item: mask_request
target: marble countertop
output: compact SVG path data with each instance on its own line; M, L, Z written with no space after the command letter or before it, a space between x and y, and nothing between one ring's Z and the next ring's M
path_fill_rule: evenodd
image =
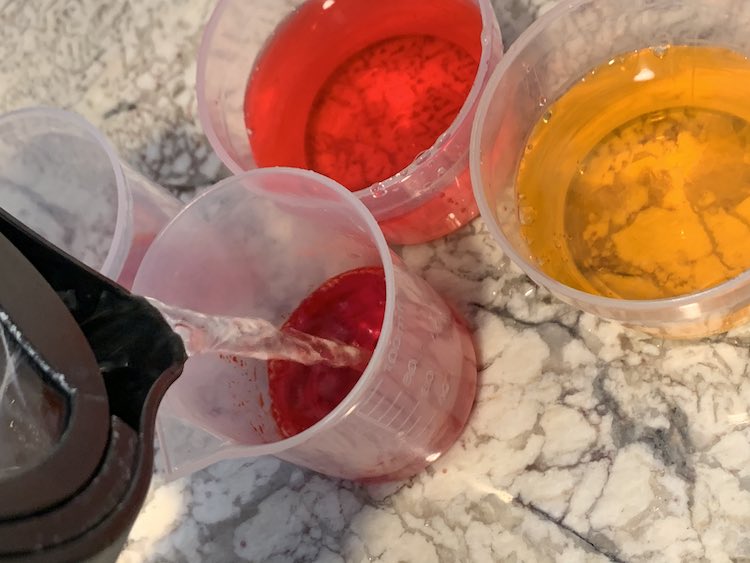
M407 482L369 487L330 479L271 458L221 463L186 478L167 484L159 473L118 563L181 561L319 561L323 562L586 561L750 561L750 381L748 374L750 327L706 341L670 342L656 340L571 309L537 288L505 258L478 221L442 241L402 250L407 263L459 306L474 328L482 368L476 407L461 441L427 471ZM194 97L194 62L201 29L214 0L0 0L0 111L39 103L77 110L107 134L125 158L143 173L187 199L226 174L199 130ZM533 0L496 0L507 46L550 3Z

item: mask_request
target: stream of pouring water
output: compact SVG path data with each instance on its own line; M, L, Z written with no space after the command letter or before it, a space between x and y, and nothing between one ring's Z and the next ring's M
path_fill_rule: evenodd
M350 367L363 370L369 361L371 355L369 351L335 341L321 338L292 329L279 329L266 320L255 318L234 317L207 315L190 310L165 304L155 299L146 297L147 301L159 310L169 325L183 340L187 354L192 355L209 351L263 360L276 359L288 360L306 365L324 363L334 367Z

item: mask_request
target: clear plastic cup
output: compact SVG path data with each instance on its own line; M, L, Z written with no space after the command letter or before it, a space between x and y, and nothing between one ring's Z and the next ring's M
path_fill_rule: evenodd
M705 291L675 298L654 300L622 300L597 296L571 288L546 275L533 260L522 236L515 184L517 171L531 131L553 102L565 93L569 87L595 67L622 54L651 46L670 45L713 45L727 47L750 56L750 3L730 0L645 0L624 3L618 0L575 0L559 4L540 18L515 42L491 77L477 111L471 144L471 169L476 199L491 233L506 253L528 276L562 300L585 311L635 327L652 334L677 338L692 338L726 331L750 317L750 272Z
M94 127L79 115L58 109L40 107L17 110L0 116L0 207L61 249L109 278L129 287L145 251L158 232L182 207L180 202L122 162L108 140Z
M472 121L480 95L490 73L502 56L502 42L498 24L490 0L462 0L480 11L483 28L481 34L481 56L474 84L457 117L435 143L402 171L387 179L355 192L377 219L389 242L397 244L414 244L438 238L456 230L479 215L472 192L468 163L468 148ZM257 167L248 138L244 112L244 100L249 77L277 27L302 4L304 0L220 0L205 30L199 53L197 71L197 95L200 120L210 143L220 158L234 174ZM424 5L424 0L399 0L387 14L378 13L371 17L366 28L356 30L361 48L384 37L416 33L429 33L429 18L418 16L414 6ZM315 42L295 47L293 60L279 70L275 79L285 80L307 65L326 65L325 54L342 47L336 38L351 31L347 21L339 21L336 26L320 26ZM287 104L276 95L272 112L308 112L314 101L314 90L308 95L295 90L295 98ZM355 8L383 12L382 2L359 2ZM278 162L279 165L310 168L303 159L299 162ZM344 53L337 63L353 53Z
M273 455L332 476L361 480L396 479L411 476L439 457L459 437L474 402L477 371L470 334L451 309L425 281L408 271L398 257L391 253L373 217L351 193L328 178L309 171L284 168L268 168L246 173L223 181L188 205L161 233L146 254L135 280L134 291L169 303L209 314L261 317L281 326L305 296L331 277L358 267L384 267L386 286L386 308L380 338L368 367L347 397L323 419L299 434L283 439L272 416L265 362L203 354L191 357L161 403L158 421L160 444L168 470L174 476L184 475L221 459Z

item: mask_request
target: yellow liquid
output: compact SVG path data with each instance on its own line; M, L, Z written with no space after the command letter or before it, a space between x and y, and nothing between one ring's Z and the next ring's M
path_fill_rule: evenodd
M646 49L611 60L592 71L552 105L532 133L518 171L517 190L520 223L532 258L552 278L589 293L629 299L657 299L700 291L732 278L750 268L750 63L746 57L722 48L673 46L659 49Z

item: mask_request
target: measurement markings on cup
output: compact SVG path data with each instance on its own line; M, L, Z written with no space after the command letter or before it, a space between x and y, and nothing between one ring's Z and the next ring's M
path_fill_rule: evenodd
M422 427L422 428L414 437L414 438L418 438L422 436L428 429L435 418L436 417L436 413L432 412L434 413L432 415Z
M421 419L421 415L417 415L409 428L405 430L402 427L402 432L407 435L415 428L417 424ZM413 412L408 416L412 416L414 414L414 410ZM408 419L410 417L407 417L407 421Z
M396 363L400 349L402 345L404 332L405 330L403 318L403 304L397 302L394 314L394 333L387 353L386 360L385 371L389 373L392 372Z
M377 418L378 422L382 422L382 421L388 414L397 404L398 399L402 396L402 392L400 390L395 398L391 402L389 407ZM397 409L397 414L401 413L401 408Z

